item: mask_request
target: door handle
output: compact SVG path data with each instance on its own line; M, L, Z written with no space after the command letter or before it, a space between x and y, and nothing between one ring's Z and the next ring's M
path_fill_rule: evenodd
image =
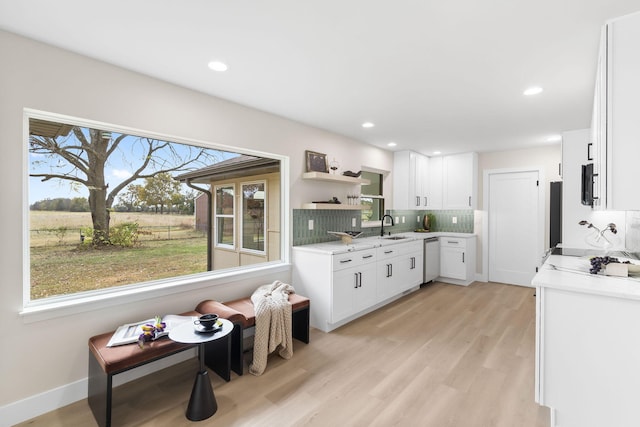
M587 160L593 160L591 152L591 148L593 144L594 143L588 143L587 146Z
M360 272L358 273L359 279L359 286L357 287L362 287L362 273Z
M420 197L418 196L416 196L416 206L420 206Z
M358 288L358 273L354 273L355 282L354 284L354 288Z
M471 206L471 196L469 196L468 201L468 206Z
M462 256L462 262L465 263L465 254L463 251Z

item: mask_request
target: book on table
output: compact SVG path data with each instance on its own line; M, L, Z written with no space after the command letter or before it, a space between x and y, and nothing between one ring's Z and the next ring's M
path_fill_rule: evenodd
M138 342L140 336L143 332L143 326L148 324L153 326L156 322L156 319L154 318L144 320L119 326L112 336L106 347L110 347L134 343ZM156 332L155 335L154 340L160 338L169 334L170 330L185 322L193 322L198 318L194 316L185 316L169 314L161 318L161 321L165 323L166 326L162 332Z

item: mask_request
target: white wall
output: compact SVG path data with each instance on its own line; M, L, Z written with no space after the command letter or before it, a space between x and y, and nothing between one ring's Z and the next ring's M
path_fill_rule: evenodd
M564 247L577 248L591 248L598 247L598 243L594 241L595 231L579 224L582 219L590 222L599 229L603 229L611 221L617 225L618 232L615 236L607 231L605 235L612 245L610 249L625 249L626 220L624 211L596 211L589 207L581 204L581 166L587 163L587 145L590 140L590 129L583 129L564 132L562 144L563 170L563 200L562 243Z
M0 424L8 423L6 414L16 412L15 408L29 407L29 398L72 383L81 384L87 373L87 339L96 334L114 329L119 324L159 314L180 312L193 309L200 300L207 298L223 300L248 295L257 285L277 278L289 280L290 271L252 278L241 283L228 282L214 287L206 287L168 296L150 296L142 303L126 302L114 307L91 306L89 311L70 313L48 321L21 317L23 287L23 264L27 249L24 245L23 230L28 226L23 219L23 190L26 180L25 142L23 138L23 108L30 108L170 135L290 156L290 206L297 209L303 202L327 198L336 192L326 185L303 181L300 177L305 167L304 154L305 149L322 152L339 161L343 169L360 170L362 165L390 171L394 160L391 153L344 137L160 81L14 35L0 31L0 51L3 55L0 75L0 150L3 166L0 170L3 206L0 211L3 255L0 259L2 282L0 289L0 320L4 342L0 365ZM384 192L391 197L391 180L387 179ZM31 408L27 415L36 416L38 411Z

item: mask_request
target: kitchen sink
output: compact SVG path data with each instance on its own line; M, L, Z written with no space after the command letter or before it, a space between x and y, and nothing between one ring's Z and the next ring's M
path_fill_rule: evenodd
M405 236L388 236L386 237L382 237L383 239L388 240L400 240L408 238Z

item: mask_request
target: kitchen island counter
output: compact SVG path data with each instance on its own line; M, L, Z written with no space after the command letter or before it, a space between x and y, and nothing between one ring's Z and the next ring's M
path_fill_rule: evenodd
M640 407L637 403L637 392L640 388L640 334L637 329L640 324L640 282L635 278L623 278L588 274L589 258L551 255L531 282L536 288L536 334L535 401L551 409L551 427L558 426L565 427L640 426Z

